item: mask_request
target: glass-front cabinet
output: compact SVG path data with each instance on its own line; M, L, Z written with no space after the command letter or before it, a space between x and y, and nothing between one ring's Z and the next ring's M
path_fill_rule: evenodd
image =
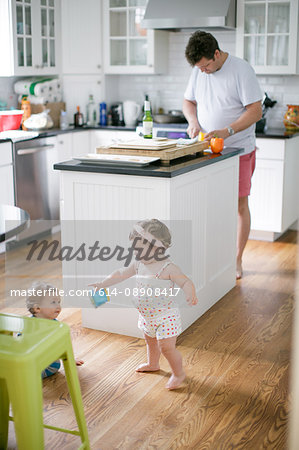
M237 55L248 61L254 68L257 74L293 74L298 73L298 38L297 34L298 28L298 0L238 0L237 9Z
M105 73L160 73L164 71L166 67L166 57L168 37L168 33L144 29L141 24L145 11L147 0L105 0L104 4L105 48Z
M8 71L3 75L37 75L58 74L58 62L59 58L57 53L58 47L60 26L59 25L59 16L60 0L7 0L7 6L1 15L0 22L0 28L6 21L6 41L10 47L6 53L7 63L4 69L0 70L0 74L4 71Z

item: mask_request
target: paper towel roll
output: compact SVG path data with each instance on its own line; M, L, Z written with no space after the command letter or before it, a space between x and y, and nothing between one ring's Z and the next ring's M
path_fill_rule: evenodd
M49 92L49 82L45 82L41 83L36 83L34 87L34 95L37 96L47 96ZM32 86L31 89L32 91Z
M14 85L14 90L16 94L29 95L30 93L30 87L32 83L35 80L31 79L27 79L25 80L21 80L17 81Z

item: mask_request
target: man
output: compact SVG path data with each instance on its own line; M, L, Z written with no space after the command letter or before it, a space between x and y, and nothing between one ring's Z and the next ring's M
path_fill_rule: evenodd
M255 124L262 116L262 108L261 104L262 94L253 68L245 61L220 50L217 40L209 33L197 31L191 35L187 45L185 54L188 61L193 68L184 97L183 111L189 125L187 131L191 138L197 136L201 130L205 134L205 139L209 140L214 136L224 138L226 146L245 148L240 159L239 188L238 221L237 250L237 266L236 279L242 278L242 256L250 231L250 213L248 205L248 198L251 186L251 179L255 166Z

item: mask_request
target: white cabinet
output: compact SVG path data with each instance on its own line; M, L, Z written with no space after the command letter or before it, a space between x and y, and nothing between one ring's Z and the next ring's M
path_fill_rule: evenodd
M14 192L13 173L12 158L12 154L11 141L6 143L0 143L0 204L14 205Z
M271 139L263 138L257 139L256 168L252 180L252 187L249 202L251 214L251 225L252 231L250 237L252 238L268 240L274 240L289 228L299 217L299 204L298 200L299 184L298 176L299 170L299 136L286 139Z
M2 43L0 47L0 76L47 75L59 73L60 51L60 0L1 0L0 5L0 42Z
M102 29L101 22L101 0L63 0L61 7L62 29L62 72L65 74L95 74L97 75L101 73L102 59L102 52L101 48L102 38L101 33Z
M71 156L81 156L86 154L90 152L90 133L92 132L85 130L87 131L80 131L72 133L71 154Z
M72 150L73 134L75 134L76 133L74 133L70 132L57 135L57 142L56 142L58 157L58 161L56 162L61 162L69 160L72 158Z
M143 18L146 6L147 0L104 0L104 30L105 52L104 56L105 60L105 73L118 74L162 73L166 71L168 56L168 32L164 31L160 31L148 30L141 28L141 21Z
M293 74L298 73L298 0L238 0L237 7L237 55L246 60L252 65L258 74Z

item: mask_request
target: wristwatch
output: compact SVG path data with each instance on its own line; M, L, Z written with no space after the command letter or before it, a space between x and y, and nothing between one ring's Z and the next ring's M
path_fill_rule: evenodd
M234 135L235 132L233 128L229 126L227 128L229 135L230 136Z

